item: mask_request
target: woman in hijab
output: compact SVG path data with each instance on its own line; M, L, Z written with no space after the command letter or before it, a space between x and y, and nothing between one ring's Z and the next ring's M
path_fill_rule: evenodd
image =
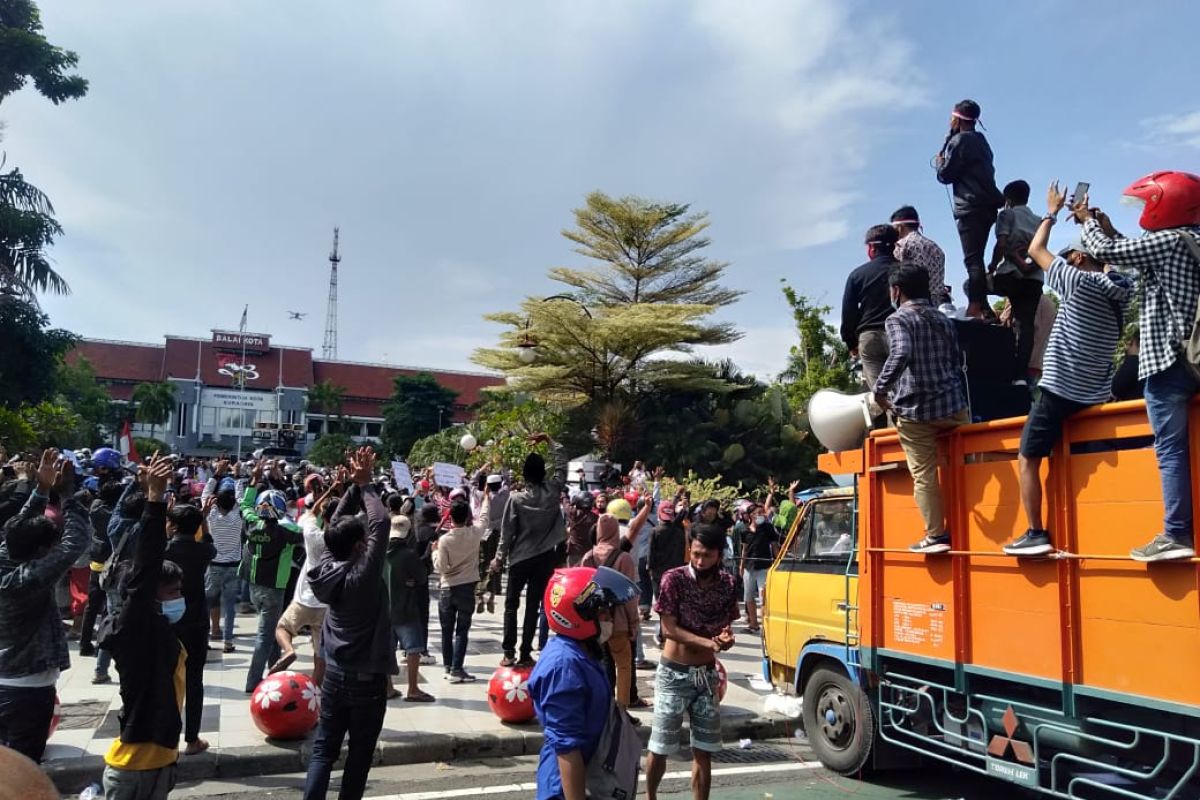
M606 644L606 665L610 679L614 681L617 703L623 707L630 706L630 695L633 678L633 642L637 632L638 620L638 602L635 598L613 609L613 634ZM631 555L621 547L619 522L615 516L603 513L598 519L596 529L596 545L582 558L581 567L610 567L636 583L636 566Z

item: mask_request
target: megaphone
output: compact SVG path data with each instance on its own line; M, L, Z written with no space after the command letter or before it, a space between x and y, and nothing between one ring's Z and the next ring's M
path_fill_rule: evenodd
M823 389L816 392L810 399L808 406L808 419L812 432L822 444L831 451L851 450L860 447L872 424L874 403L869 392L850 395L831 389Z

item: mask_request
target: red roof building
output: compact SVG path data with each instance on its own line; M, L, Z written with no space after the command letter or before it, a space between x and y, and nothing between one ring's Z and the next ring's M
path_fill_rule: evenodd
M84 339L66 358L71 362L85 357L114 400L129 401L137 383L169 381L177 386L177 407L166 427L168 444L179 453L228 452L235 439L245 445L257 438L261 447L270 431L271 443L292 446L302 451L321 431L324 420L320 414L306 414L307 389L324 380L343 388L342 419L329 425L360 439L378 439L382 422L382 407L391 395L395 376L430 373L441 385L458 393L454 406L446 414L446 424L468 422L484 388L503 384L503 378L489 374L315 359L311 349L274 345L266 335L214 331L212 339L166 336L163 345Z

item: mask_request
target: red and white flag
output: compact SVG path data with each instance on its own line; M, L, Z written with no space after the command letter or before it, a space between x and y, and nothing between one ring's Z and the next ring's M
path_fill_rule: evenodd
M126 460L135 464L140 463L141 459L136 450L133 439L130 425L128 420L125 420L121 433L118 440L118 450L124 456Z

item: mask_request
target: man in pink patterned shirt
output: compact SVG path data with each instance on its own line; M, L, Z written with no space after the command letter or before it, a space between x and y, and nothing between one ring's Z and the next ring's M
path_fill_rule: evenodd
M920 232L920 221L916 209L911 206L902 206L891 215L890 221L900 237L894 251L896 261L912 263L926 269L930 278L930 295L935 306L941 303L945 278L945 252L933 241Z

